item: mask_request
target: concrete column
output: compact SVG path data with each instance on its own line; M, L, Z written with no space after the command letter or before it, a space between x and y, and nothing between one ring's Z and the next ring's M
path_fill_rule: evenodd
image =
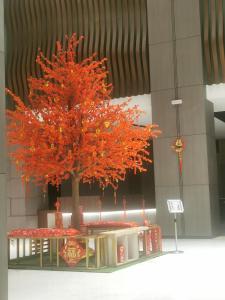
M5 58L4 49L4 11L3 0L0 0L0 275L0 300L7 300L8 288L8 269L7 262L8 264L7 255L7 244L6 233L7 211L7 207L6 203L7 199L6 194L6 166L5 143L5 90L5 73L4 56Z
M170 198L180 198L178 164L177 157L171 146L176 137L176 114L175 107L171 105L171 100L175 99L175 90L177 86L177 97L183 100L180 110L180 118L181 134L184 139L186 146L183 156L183 199L185 212L182 218L182 235L187 236L211 236L214 231L214 225L218 219L217 178L213 108L212 104L206 101L206 91L203 79L202 54L200 24L199 1L193 0L147 0L148 6L149 36L151 90L153 122L159 124L162 131L161 137L154 142L154 153L155 175L157 221L162 227L164 235L173 235L173 221L167 210L166 200ZM174 41L174 32L175 34L175 45Z

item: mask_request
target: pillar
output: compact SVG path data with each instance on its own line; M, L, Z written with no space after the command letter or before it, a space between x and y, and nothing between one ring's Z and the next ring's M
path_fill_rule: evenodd
M184 214L180 219L180 231L185 236L212 236L215 230L218 218L217 179L213 105L206 100L206 90L203 77L202 52L200 22L199 1L193 0L147 0L148 6L149 45L150 61L151 92L153 123L158 123L163 133L158 140L154 141L154 157L157 221L162 227L163 235L173 235L173 221L167 210L166 200L180 198L179 177L177 157L171 146L176 137L176 113L175 108L170 101L176 98L183 100L180 110L180 122L181 134L186 144L183 156L183 192Z
M7 300L7 292L8 288L7 284L8 276L8 269L7 262L8 264L7 253L6 226L7 219L6 198L7 200L6 193L6 166L5 143L5 91L4 93L5 85L5 73L4 56L5 58L4 49L4 11L3 0L0 0L0 272L1 276L0 281L0 300Z

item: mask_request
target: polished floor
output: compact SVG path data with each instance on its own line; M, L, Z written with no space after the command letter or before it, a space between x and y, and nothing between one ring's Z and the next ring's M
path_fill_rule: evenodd
M170 254L108 274L90 273L54 272L55 271L35 271L9 270L9 300L101 300L225 300L225 237L218 237L213 239L187 239L179 241L179 249L185 252L182 254ZM164 240L164 250L174 250L174 240Z

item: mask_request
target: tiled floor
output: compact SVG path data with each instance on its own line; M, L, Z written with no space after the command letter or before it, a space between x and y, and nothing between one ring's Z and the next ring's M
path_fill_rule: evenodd
M179 249L184 250L184 254L170 254L127 268L109 274L42 271L31 271L9 270L9 300L98 300L225 300L225 237L220 237L213 239L179 240ZM174 244L173 240L164 240L164 250L174 250Z

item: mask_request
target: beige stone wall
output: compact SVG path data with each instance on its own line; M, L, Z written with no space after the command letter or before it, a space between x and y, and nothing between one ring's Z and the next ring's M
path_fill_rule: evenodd
M7 210L8 214L7 225L7 229L9 230L20 227L25 227L29 228L33 227L37 227L37 210L43 208L44 205L43 200L44 200L43 193L41 187L37 186L33 184L29 184L27 191L27 196L25 192L25 187L21 180L21 174L17 171L15 167L12 163L8 157L7 162L7 167L8 171L7 178Z
M158 123L163 133L154 143L154 158L155 176L157 221L162 227L163 235L173 235L173 221L167 210L166 200L182 198L184 205L184 214L178 219L179 231L184 236L201 236L208 237L213 235L217 229L218 211L217 177L216 164L215 137L213 113L213 106L206 101L206 88L204 82L203 72L199 6L199 1L191 0L148 0L150 66L152 111L153 123ZM176 110L170 101L175 99L182 99L183 103L180 107L180 132L186 144L183 156L183 186L180 182L177 158L172 150L171 146L177 135L176 120Z

